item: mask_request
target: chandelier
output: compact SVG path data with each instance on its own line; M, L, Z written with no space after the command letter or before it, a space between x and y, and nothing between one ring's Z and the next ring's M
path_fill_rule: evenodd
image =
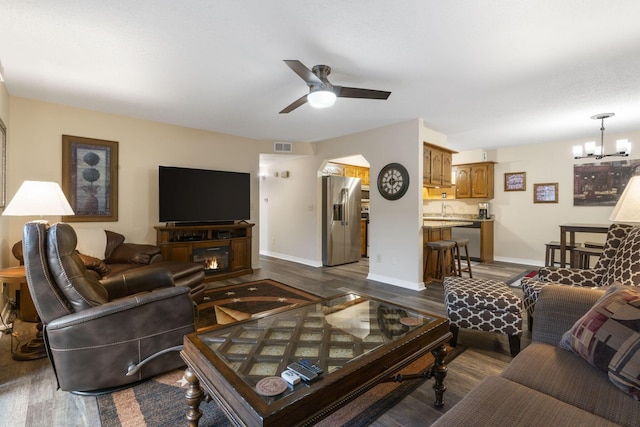
M604 133L605 129L604 124L604 119L609 118L615 115L615 113L599 113L590 117L595 120L601 120L601 138L600 145L596 146L596 141L586 142L584 145L584 156L583 154L583 146L573 146L573 153L574 159L590 158L598 160L607 157L619 156L620 157L625 157L629 156L630 148L630 142L626 139L616 140L616 152L611 154L604 154Z

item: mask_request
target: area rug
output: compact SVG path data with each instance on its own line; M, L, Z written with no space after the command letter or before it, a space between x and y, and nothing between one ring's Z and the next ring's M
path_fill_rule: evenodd
M522 286L522 279L527 278L534 278L538 275L538 271L529 271L520 275L511 281L507 283L510 287L519 288L523 287Z
M198 305L198 319L197 328L200 329L215 325L224 325L239 321L262 316L283 310L288 310L297 306L321 300L322 298L270 279L266 279L227 286L206 290L203 302Z
M102 427L158 427L186 425L186 403L184 395L188 386L183 378L184 370L174 370L126 390L99 396L97 400ZM377 418L417 388L427 380L417 379L400 383L394 382L381 383L347 404L316 425L324 427L344 426L353 427L363 427L369 425ZM199 426L204 427L224 427L233 425L218 405L213 401L208 403L201 403L200 408L203 413ZM404 374L423 372L430 368L434 359L429 352L400 371ZM464 351L464 347L459 345L454 349L450 349L445 359L447 364Z

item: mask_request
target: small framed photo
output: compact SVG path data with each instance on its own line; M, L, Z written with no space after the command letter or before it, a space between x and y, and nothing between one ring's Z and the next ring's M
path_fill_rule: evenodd
M544 183L540 184L534 184L533 187L534 203L558 203L558 183Z
M513 172L511 173L504 173L504 191L526 191L526 172Z
M114 141L101 140L67 135L62 135L62 187L76 215L63 217L63 221L70 222L118 221L118 143Z

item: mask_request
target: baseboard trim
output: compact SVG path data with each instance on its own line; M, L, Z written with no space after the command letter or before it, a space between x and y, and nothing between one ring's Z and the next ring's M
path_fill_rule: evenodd
M314 267L322 267L322 262L292 256L280 253L268 251L260 251L260 255L262 255L280 259Z

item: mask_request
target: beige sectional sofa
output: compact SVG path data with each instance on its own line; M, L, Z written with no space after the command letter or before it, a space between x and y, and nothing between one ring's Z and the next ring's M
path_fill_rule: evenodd
M536 322L532 335L532 343L519 353L500 375L487 377L455 406L451 408L433 425L446 427L493 426L640 426L640 402L614 385L606 374L593 367L579 356L558 346L563 334L572 328L575 322L588 312L605 291L556 285L549 285L542 290L536 305Z

